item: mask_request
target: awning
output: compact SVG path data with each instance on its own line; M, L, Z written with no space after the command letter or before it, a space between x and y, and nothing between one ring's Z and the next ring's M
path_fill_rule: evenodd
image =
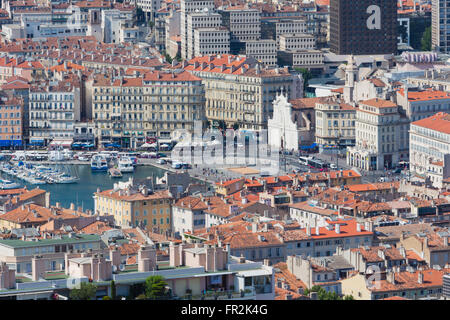
M35 140L31 140L29 144L32 145L42 145L44 144L44 140L42 139L33 139Z
M315 148L317 145L318 144L314 143L308 146L300 146L300 147L302 150L311 149Z
M58 140L54 139L49 145L51 146L55 146L70 147L72 145L73 141L73 139L67 140Z
M172 139L160 139L157 141L161 144L164 143L168 143L168 144L172 143Z
M11 146L11 140L0 140L0 147L7 147Z

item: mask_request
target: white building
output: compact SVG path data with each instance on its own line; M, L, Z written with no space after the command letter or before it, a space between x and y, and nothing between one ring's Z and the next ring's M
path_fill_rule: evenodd
M208 209L208 205L199 198L190 196L179 199L172 207L172 231L177 235L181 235L186 232L191 232L205 227L205 213L204 211Z
M397 105L390 101L377 98L359 102L359 107L356 113L356 123L355 127L356 133L356 144L353 148L349 148L347 152L347 164L365 170L382 170L386 168L390 169L401 160L400 150L401 144L399 137L401 125L399 109Z
M262 39L260 40L246 41L246 56L252 57L254 58L263 64L269 66L277 66L277 46L275 40L267 39Z
M199 12L191 13L187 15L187 38L186 42L187 54L187 59L191 59L195 56L198 56L195 53L196 48L195 39L195 30L199 28L206 29L217 29L221 26L222 18L220 14L206 10L203 12ZM223 38L219 38L217 42L208 37L208 39L196 39L200 42L205 45L206 43L210 44L215 42L223 44ZM225 34L222 30L221 37L225 36ZM205 36L209 36L211 34L205 34ZM229 41L229 33L228 35L228 43ZM228 45L229 48L229 42Z
M431 30L432 44L432 49L445 53L450 53L450 40L448 39L448 35L450 32L450 20L446 18L450 9L450 0L432 0L432 21L431 25L432 31Z
M305 33L307 32L307 28L306 21L302 19L282 19L284 20L277 21L275 24L275 34L278 48L280 44L280 37L285 34L300 34Z
M355 144L355 121L357 108L349 104L345 103L341 100L334 97L323 97L318 100L315 107L316 131L316 143L323 146L329 145L352 146Z
M161 9L161 0L136 0L136 4L139 9L140 7L145 14L147 20L149 20L154 21L156 12L160 9Z
M209 13L209 11L213 12L215 8L214 0L180 0L181 15L180 18L181 42L181 56L183 59L187 59L188 51L188 14L198 12L205 11L205 7Z
M226 28L222 27L223 28L199 28L195 29L194 34L194 56L199 56L215 54L228 54L230 51L230 32Z
M237 6L228 6L225 10L220 12L225 26L229 29L230 33L230 42L244 42L258 40L261 38L261 14L258 9L254 9L244 8Z
M450 177L450 113L439 112L431 117L416 121L411 123L410 130L410 170L426 179L427 177L435 187L441 188L443 180Z
M280 35L279 42L279 51L285 51L289 50L293 51L304 50L315 49L316 45L315 37L313 35L304 33L298 34L286 34Z
M273 117L268 120L268 141L269 145L277 148L278 149L285 149L298 151L300 139L300 131L297 126L297 123L293 121L292 104L288 102L287 98L282 94L277 96L273 103Z
M74 125L76 121L80 121L80 87L69 81L64 80L59 82L50 82L49 85L37 86L30 87L29 100L30 141L30 143L46 145L55 138L72 138L74 133Z

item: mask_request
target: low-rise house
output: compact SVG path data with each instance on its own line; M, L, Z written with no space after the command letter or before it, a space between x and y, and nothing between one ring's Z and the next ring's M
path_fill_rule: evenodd
M429 266L433 267L437 265L443 267L449 263L450 255L450 251L449 240L450 234L447 229L435 228L435 230L428 232L422 232L408 236L404 234L400 236L400 242L406 249L415 251L420 257L426 261Z
M81 217L88 216L86 213L76 210L74 206L69 209L54 207L48 208L32 203L30 204L24 204L19 207L0 216L0 227L5 229L20 228L36 227L47 223L51 220L67 220L68 222L77 220Z
M331 209L327 209L326 207L322 207L317 201L307 201L303 202L297 203L289 205L290 211L290 218L295 220L299 222L302 227L310 226L314 227L316 226L323 227L326 225L326 221L332 218L338 216L338 211Z
M47 271L64 270L64 254L71 251L87 251L90 249L94 252L103 252L103 243L98 235L76 234L72 233L67 235L54 236L48 239L44 233L44 238L34 238L28 239L25 237L22 239L0 239L0 261L6 262L10 269L14 269L18 273L25 273L30 274L32 271L32 260L33 256L38 255L42 256L46 262L43 270Z
M351 295L357 300L375 300L398 296L403 298L414 299L437 296L442 295L443 279L444 274L448 273L450 269L443 269L439 270L433 269L427 269L425 270L417 270L413 272L408 271L398 272L390 272L384 276L371 275L367 276L359 273L352 277L341 281L342 293L346 295Z
M329 267L324 263L320 264L316 261L309 257L304 258L299 256L287 256L287 264L288 270L304 283L305 283L308 288L318 285L325 289L328 292L336 292L337 294L341 294L341 290L338 273L333 269Z

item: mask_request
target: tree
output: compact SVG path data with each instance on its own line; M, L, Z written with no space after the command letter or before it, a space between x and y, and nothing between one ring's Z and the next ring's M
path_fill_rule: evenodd
M150 299L156 299L161 298L165 296L165 287L167 286L167 282L165 281L164 277L160 276L151 276L146 279L145 284L146 282L146 290L145 288L146 297Z
M312 74L311 73L308 69L304 68L299 68L297 67L293 70L300 72L303 78L304 84L304 92L306 92L306 88L307 90L309 80L312 78Z
M115 282L113 279L111 282L111 299L114 300L117 298L116 295L116 287Z
M82 282L79 289L73 289L70 293L70 298L74 300L91 300L95 298L96 294L97 288L94 284L90 283Z
M312 288L304 290L304 295L308 295L312 292L316 292L319 300L343 300L336 292L327 292L323 287L316 285L312 287ZM344 299L347 300L353 300L353 296L345 296L347 297L351 297L351 299Z
M431 49L431 26L426 28L421 40L421 50L424 51L430 51Z
M354 297L351 295L345 295L343 300L354 300Z

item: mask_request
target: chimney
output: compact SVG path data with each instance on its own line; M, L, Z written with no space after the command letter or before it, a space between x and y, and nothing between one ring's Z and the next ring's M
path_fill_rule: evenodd
M356 228L357 232L361 232L361 225L358 223L357 222Z
M419 271L418 274L418 282L419 284L423 284L424 278L423 273Z
M446 247L448 246L448 236L444 236L443 240L445 248Z
M321 234L320 233L319 226L316 226L315 230L316 228L316 234L317 236Z
M308 225L306 228L306 232L308 237L312 236L311 235L311 227Z
M335 232L338 234L340 234L340 225L341 224L337 223L335 225Z
M70 205L70 210L75 210L75 205L76 204L72 203Z

